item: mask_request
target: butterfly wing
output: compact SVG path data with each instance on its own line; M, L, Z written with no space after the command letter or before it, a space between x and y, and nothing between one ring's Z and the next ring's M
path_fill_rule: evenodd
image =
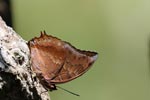
M38 75L42 75L40 77L42 76L45 80L51 80L54 76L55 78L57 74L61 68L65 60L66 56L64 49L61 48L61 44L62 46L61 42L57 41L57 39L51 37L43 34L42 33L41 37L32 39L33 40L30 40L28 44L30 49L31 54L32 68L34 72ZM60 45L60 46L56 46L55 42L56 43L59 43L56 45Z
M67 53L66 58L64 64L61 69L59 73L55 78L51 80L51 83L59 84L60 83L64 83L72 80L84 74L91 66L97 58L97 54L96 52L84 51L77 49L70 44L66 42L65 41L64 47L66 48L64 48L66 51L66 55Z
M28 44L31 52L32 68L35 73L41 76L42 76L49 86L70 81L80 76L86 72L91 66L93 64L97 57L97 53L96 52L84 51L77 49L70 44L59 39L55 37L48 35L45 33L41 33L41 35L39 38L35 38L31 40L30 40Z

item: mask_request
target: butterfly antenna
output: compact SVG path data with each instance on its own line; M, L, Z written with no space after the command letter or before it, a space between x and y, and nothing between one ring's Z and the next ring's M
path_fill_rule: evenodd
M58 88L63 90L76 96L80 96L80 95L72 92L63 88L59 86L55 86Z

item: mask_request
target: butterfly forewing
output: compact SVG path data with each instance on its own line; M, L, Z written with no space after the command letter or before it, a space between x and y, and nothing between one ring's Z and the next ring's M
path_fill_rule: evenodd
M61 67L64 62L65 58L66 58L65 55L66 55L64 51L59 48L55 47L55 45L52 45L54 40L51 39L46 37L45 35L41 35L41 37L39 38L35 38L30 41L29 44L31 54L32 68L35 73L40 74L46 79L49 80L56 76L57 74L57 73ZM52 40L52 44L51 42L50 40Z

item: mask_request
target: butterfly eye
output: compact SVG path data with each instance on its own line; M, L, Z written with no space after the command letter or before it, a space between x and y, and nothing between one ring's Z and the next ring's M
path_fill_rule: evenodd
M50 86L50 91L57 90L56 86L52 84Z

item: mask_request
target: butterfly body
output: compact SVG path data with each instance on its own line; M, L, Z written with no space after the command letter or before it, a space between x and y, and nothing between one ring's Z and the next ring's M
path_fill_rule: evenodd
M84 74L91 66L97 58L97 54L96 52L84 51L77 49L70 44L55 37L48 35L44 32L41 32L41 36L37 38L38 37L31 39L28 43L30 50L31 55L32 69L37 75L43 85L47 88L51 90L56 90L56 86L54 85L64 83L72 80Z

